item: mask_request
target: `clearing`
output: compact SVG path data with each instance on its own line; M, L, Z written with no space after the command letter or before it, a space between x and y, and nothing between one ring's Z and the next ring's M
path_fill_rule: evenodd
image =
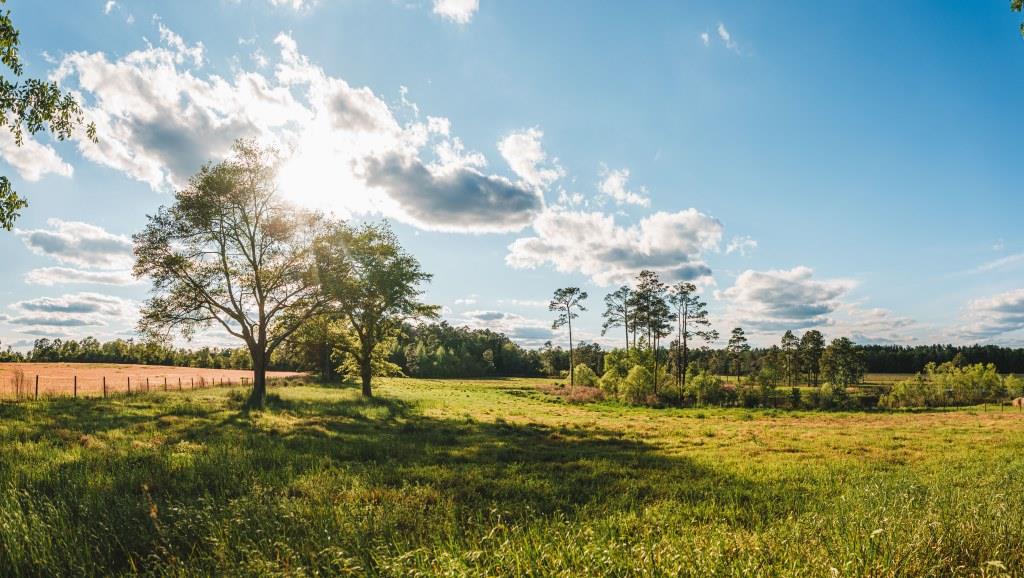
M918 412L838 413L727 409L656 410L603 403L576 407L537 390L540 380L442 380L384 379L376 386L377 398L363 401L355 387L274 386L268 411L244 414L240 390L224 388L83 400L60 399L0 404L0 575L263 575L272 574L596 576L1018 575L1024 572L1024 414L1009 409Z

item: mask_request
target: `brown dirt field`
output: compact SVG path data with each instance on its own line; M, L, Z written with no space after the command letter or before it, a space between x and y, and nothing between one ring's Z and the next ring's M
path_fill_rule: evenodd
M147 378L150 391L163 391L166 378L167 390L178 390L179 382L182 389L223 384L239 385L252 382L252 372L244 370L228 370L181 367L117 364L70 363L0 363L0 399L12 399L18 395L17 374L20 369L24 377L20 389L23 396L35 396L35 378L39 375L39 397L73 395L76 376L78 396L103 396L103 379L106 378L108 393L126 393L130 382L132 392L146 390ZM293 372L268 372L268 379L301 375Z

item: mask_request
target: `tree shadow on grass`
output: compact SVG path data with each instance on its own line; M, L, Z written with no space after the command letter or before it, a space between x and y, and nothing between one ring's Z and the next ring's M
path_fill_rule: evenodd
M27 410L0 408L1 418L24 421L18 428L30 439L42 439L58 419L66 429L108 435L105 443L41 465L43 474L18 473L12 455L0 450L0 463L11 470L9 481L25 493L18 498L21 509L55 505L53 525L64 532L53 547L69 552L85 548L86 561L105 574L195 557L215 548L210 535L241 527L271 544L287 536L313 551L327 544L318 542L339 534L353 541L429 542L487 530L479 523L498 510L506 520L527 524L552 517L642 515L645 507L664 502L687 511L690 518L755 528L806 508L785 485L763 483L660 452L651 444L625 437L622 432L594 427L552 427L535 423L488 422L426 416L403 400L383 398L318 401L272 398L267 411L252 414L178 403L168 398L138 399L138 403L152 405L127 416L56 403ZM379 511L381 500L390 500L366 527L332 526L336 508ZM327 525L331 530L307 538L307 525ZM411 502L410 495L430 495L430 502ZM140 430L140 420L165 421Z

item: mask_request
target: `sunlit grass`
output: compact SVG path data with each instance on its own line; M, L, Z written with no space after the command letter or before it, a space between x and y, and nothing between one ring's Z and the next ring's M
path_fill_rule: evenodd
M920 412L836 413L730 409L648 409L612 403L568 404L537 389L538 380L386 380L377 385L377 399L363 401L354 388L276 387L267 412L244 414L240 392L222 389L99 400L58 400L0 405L0 576L141 574L182 575L351 574L358 575L829 575L969 575L1024 573L1024 459L1024 415L1007 409Z

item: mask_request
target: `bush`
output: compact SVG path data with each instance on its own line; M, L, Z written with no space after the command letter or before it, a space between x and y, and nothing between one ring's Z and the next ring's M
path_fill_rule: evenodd
M848 399L848 395L845 386L836 384L826 383L819 387L817 403L821 409L835 409L845 407Z
M687 379L686 396L697 405L712 404L717 404L722 402L724 398L724 392L723 383L721 378L705 370L698 372L690 371Z
M607 394L613 396L618 394L623 378L617 372L608 371L600 378L599 383L602 390Z
M580 363L574 368L573 375L574 384L579 386L594 387L598 384L598 377L594 371L585 363Z
M653 373L643 365L637 365L632 367L626 377L622 382L620 388L620 393L627 402L637 404L646 403L648 399L653 393Z

